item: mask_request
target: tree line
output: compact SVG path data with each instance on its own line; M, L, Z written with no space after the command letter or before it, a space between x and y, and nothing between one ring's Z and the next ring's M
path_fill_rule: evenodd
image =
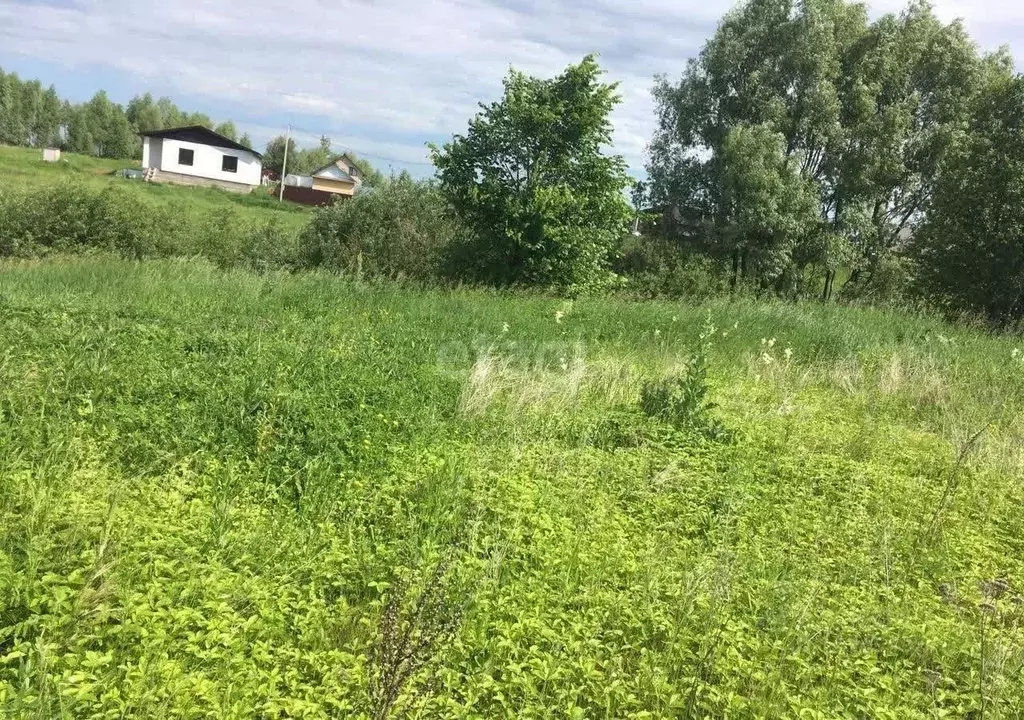
M1006 49L984 54L958 22L940 22L927 2L914 0L902 11L871 20L865 4L836 0L750 0L725 15L716 31L676 79L656 79L657 128L649 149L646 182L630 181L623 158L604 152L612 143L611 110L621 100L592 55L550 80L509 72L501 101L482 106L465 133L432 150L437 179L432 186L461 228L441 251L446 269L458 268L458 279L553 288L569 293L624 286L660 293L747 292L785 297L923 303L955 315L968 313L1004 327L1024 324L1024 83ZM339 209L318 240L316 257L365 259L370 248L359 245L359 228L366 225L356 206ZM353 253L328 251L334 239ZM366 210L381 216L378 197Z
M54 86L43 88L39 80L22 80L14 73L6 73L0 67L0 144L30 147L59 147L67 151L107 158L141 159L139 133L192 125L202 126L252 149L253 144L247 132L240 134L231 119L216 124L206 113L183 111L167 97L156 99L149 93L134 96L125 107L111 101L105 91L100 90L87 102L74 104L60 98ZM300 149L294 139L288 141L288 171L297 174L308 174L331 163L341 155L332 148L331 138L321 137L317 147ZM282 135L271 140L265 149L264 166L280 174L283 165L286 137ZM387 180L370 162L349 152L349 156L363 172L365 182L373 187Z
M549 81L510 72L502 101L485 107L469 124L468 132L433 150L439 190L468 232L473 276L498 283L554 286L570 292L626 284L748 292L786 297L923 303L951 314L980 316L1001 327L1024 325L1024 81L1007 49L983 53L958 21L944 24L924 0L914 0L902 11L871 20L866 5L845 0L749 0L725 15L714 34L676 79L658 77L654 91L658 124L648 152L647 181L631 183L622 158L602 152L612 143L609 114L619 99L614 84L604 84L593 56ZM631 184L636 232L626 230L631 215L623 200Z
M1018 322L1024 313L1024 216L1020 202L1024 149L1021 133L1024 93L1007 50L982 54L959 22L942 24L926 1L914 0L901 12L870 21L866 5L838 0L751 0L726 15L714 35L676 80L660 77L655 87L658 127L651 143L645 203L657 211L658 233L686 253L698 253L725 266L733 284L790 295L861 297L893 283L953 312L978 312L1001 324Z
M217 124L205 113L183 111L168 98L154 99L150 93L133 97L125 107L111 101L105 91L100 90L88 101L77 104L60 98L54 86L44 88L38 80L22 80L14 73L6 73L0 67L0 144L33 147L59 147L68 151L108 158L140 158L141 154L140 132L190 125L201 125L251 148L253 144L247 134L239 135L235 126L230 120Z
M431 149L436 178L333 207L312 223L309 262L402 274L420 267L430 280L440 267L459 280L552 288L569 294L626 286L654 295L724 291L847 300L921 301L952 314L969 313L1006 327L1024 322L1024 82L1007 50L982 53L959 22L942 23L927 2L914 0L902 11L871 20L865 5L844 0L750 0L725 15L714 34L674 80L665 75L655 80L656 130L650 145L645 183L631 181L622 157L605 152L612 143L611 111L621 99L592 55L551 79L509 72L501 100L482 107L463 133ZM92 149L110 153L117 142L99 129L167 122L166 102L137 97L119 121L103 95L84 116L108 119L91 136ZM289 169L308 173L334 159L328 137L317 148L298 150L281 136L267 146L267 167L278 168L288 147ZM36 143L58 131L43 112L18 125L21 142ZM39 105L58 105L52 89L39 92ZM410 238L406 254L395 238Z
M388 179L367 160L350 151L339 153L333 148L331 138L322 135L317 146L310 148L299 148L295 140L284 135L279 135L268 142L263 157L263 167L280 175L284 169L285 151L287 146L287 174L308 175L334 162L344 154L363 172L363 182L372 187L378 187L385 183Z

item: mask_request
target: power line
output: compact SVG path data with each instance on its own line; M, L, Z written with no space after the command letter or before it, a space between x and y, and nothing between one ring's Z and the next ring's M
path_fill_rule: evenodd
M279 202L283 202L284 189L287 176L287 170L288 150L290 142L291 130L291 125L289 125L286 136L284 147L284 154L279 192Z
M339 147L342 151L349 152L371 159L395 164L422 167L434 167L433 163L424 161L415 161L403 160L374 153L364 151L350 146L340 145ZM315 131L290 124L291 130L301 132L312 136L329 137L332 132L330 129L323 131Z

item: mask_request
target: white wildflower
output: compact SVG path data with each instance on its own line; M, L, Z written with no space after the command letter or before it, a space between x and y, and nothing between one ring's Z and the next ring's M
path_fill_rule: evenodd
M655 338L660 337L661 333L661 330L659 329L655 329L654 334Z
M777 339L773 338L769 340L767 344L769 348L773 348L776 343L776 340Z
M793 351L792 348L787 347L784 352L787 361L791 359L793 355Z
M510 327L509 323L505 322L502 326L502 331L503 333L507 333L510 331Z
M554 315L556 323L560 324L565 315L564 311L560 310L557 310Z
M774 361L774 359L769 353L765 352L761 357L762 362L766 365L771 365Z

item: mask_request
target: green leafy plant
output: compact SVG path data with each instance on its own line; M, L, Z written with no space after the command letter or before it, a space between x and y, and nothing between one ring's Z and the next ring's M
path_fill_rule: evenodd
M639 403L641 410L648 416L657 418L679 429L699 431L713 437L721 436L725 430L712 415L715 405L709 397L710 389L708 378L709 355L712 349L712 339L716 331L708 316L702 329L685 373L667 378L646 382L641 389Z

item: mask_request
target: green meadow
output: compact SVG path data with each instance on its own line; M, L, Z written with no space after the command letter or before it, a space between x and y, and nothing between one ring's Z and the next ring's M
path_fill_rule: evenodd
M13 718L655 717L820 718L1016 718L1024 709L1024 343L926 316L834 305L722 299L699 305L453 289L432 291L311 274L225 272L199 260L130 262L101 255L78 260L10 261L0 267L0 714ZM693 423L678 423L639 401L674 377L707 401Z
M65 152L59 162L44 163L41 149L0 145L0 193L43 192L70 185L79 189L98 191L113 187L134 192L144 205L174 213L185 222L202 219L218 211L236 211L247 223L276 219L285 231L297 231L309 220L310 208L289 202L281 203L271 196L267 188L258 188L248 196L210 187L192 187L124 179L116 174L121 169L140 168L139 161L100 158Z

